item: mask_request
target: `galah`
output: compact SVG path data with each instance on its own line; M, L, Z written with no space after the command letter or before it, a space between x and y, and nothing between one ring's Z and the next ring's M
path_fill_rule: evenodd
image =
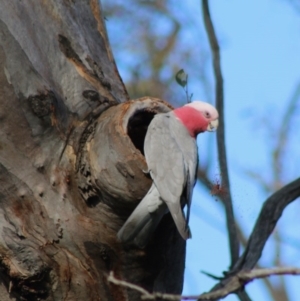
M147 131L144 144L144 151L149 173L153 181L152 185L148 192L129 217L118 233L118 237L121 242L128 243L132 243L141 248L145 247L162 218L166 213L170 212L172 217L179 232L183 239L188 239L191 235L188 225L192 195L195 179L198 160L196 138L199 133L216 130L218 126L218 111L211 105L201 101L195 101L169 112L155 115L150 124ZM187 214L185 219L183 208L187 204Z

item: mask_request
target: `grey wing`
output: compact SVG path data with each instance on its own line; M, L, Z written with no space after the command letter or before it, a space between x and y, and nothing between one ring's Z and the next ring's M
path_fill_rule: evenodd
M159 192L161 197L167 205L179 232L184 239L190 238L189 232L186 226L186 222L183 213L180 202L182 193L186 184L186 177L187 173L182 151L174 137L174 131L170 125L174 117L170 113L166 114L160 114L156 115L150 124L146 136L144 146L145 156L152 179ZM180 135L182 133L176 133Z
M191 138L186 129L182 127L182 125L177 122L177 120L172 119L170 124L172 128L176 134L174 134L174 138L176 141L178 146L183 154L184 163L187 174L186 181L186 195L184 196L187 206L186 226L188 226L190 213L192 195L195 182L196 174L198 163L198 153L196 141L195 139Z
M196 150L196 154L195 158L190 160L189 163L189 172L187 182L186 193L187 211L186 221L187 225L188 226L190 214L192 197L193 191L195 185L196 179L196 173L198 168L198 164L197 147ZM196 164L192 163L195 161L193 160L196 160Z
M189 156L188 157L185 162L188 166L188 175L186 187L186 195L187 213L186 220L187 226L188 226L190 214L192 197L194 187L196 178L196 175L198 163L197 149L195 146L195 152Z
M121 242L128 243L133 242L133 243L143 249L147 244L160 221L164 215L167 211L166 205L161 199L158 191L154 182L146 195L138 205L127 220L118 233L118 237Z

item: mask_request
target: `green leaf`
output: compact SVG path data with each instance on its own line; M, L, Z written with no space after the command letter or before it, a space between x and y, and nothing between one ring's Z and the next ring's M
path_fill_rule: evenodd
M180 70L176 73L175 78L177 83L184 88L186 86L187 82L187 78L188 76L182 68L181 70Z

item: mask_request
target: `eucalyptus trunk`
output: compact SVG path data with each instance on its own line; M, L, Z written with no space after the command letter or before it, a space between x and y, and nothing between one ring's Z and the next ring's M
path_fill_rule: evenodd
M170 106L161 100L148 97L130 101L117 69L109 44L100 6L97 0L59 0L37 1L4 0L0 2L0 300L31 300L140 300L137 292L109 283L106 278L111 270L117 278L140 285L150 291L180 293L182 288L185 253L185 243L179 236L169 215L165 216L147 247L143 249L121 244L117 239L117 232L151 185L151 179L143 172L148 169L143 154L143 143L148 124L156 113L170 111Z

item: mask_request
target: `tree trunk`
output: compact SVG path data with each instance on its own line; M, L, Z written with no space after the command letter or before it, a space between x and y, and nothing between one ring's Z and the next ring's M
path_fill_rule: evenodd
M123 245L117 240L116 233L150 187L152 181L144 172L147 168L143 153L143 143L148 124L156 113L169 111L171 106L160 100L147 97L134 101L128 101L128 96L117 70L109 45L100 5L97 0L60 0L35 1L6 0L0 2L0 300L140 300L138 293L106 282L108 273L112 270L116 277L142 286L150 291L180 293L182 288L185 253L185 243L178 234L170 216L166 215L146 248L142 250L130 245Z

